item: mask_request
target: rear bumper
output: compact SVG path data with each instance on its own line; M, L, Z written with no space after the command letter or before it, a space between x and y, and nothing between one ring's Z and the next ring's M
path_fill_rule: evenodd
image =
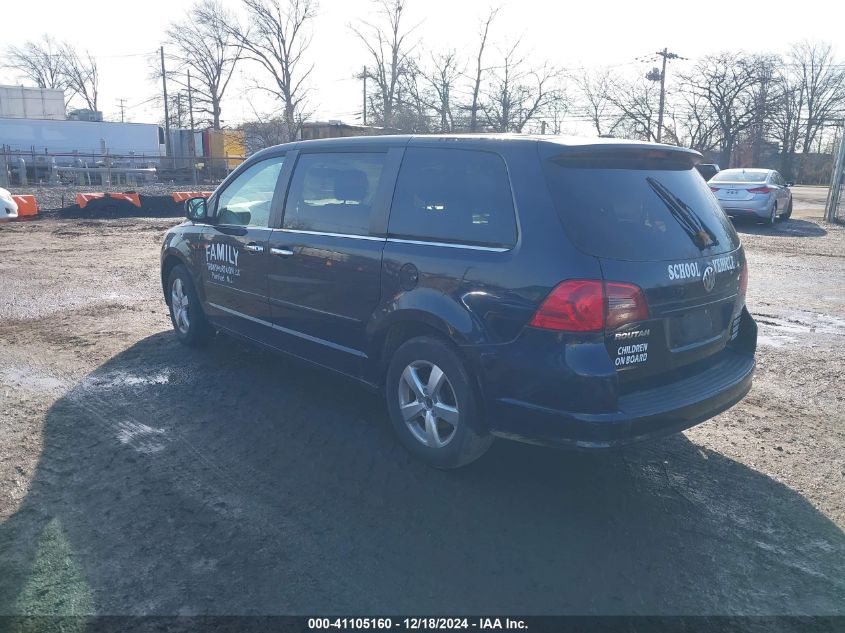
M772 202L769 198L765 198L761 200L739 201L719 201L724 212L728 215L734 217L738 217L767 219L771 210Z
M560 445L586 449L612 448L654 437L678 432L712 417L731 407L745 396L751 388L755 363L753 354L735 352L726 350L718 362L698 374L655 388L644 390L621 396L618 401L618 410L610 413L583 413L554 409L510 398L500 398L488 403L489 426L494 434L516 440L549 445Z

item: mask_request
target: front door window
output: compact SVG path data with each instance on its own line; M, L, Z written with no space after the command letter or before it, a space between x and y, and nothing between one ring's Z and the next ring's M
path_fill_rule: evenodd
M278 178L283 162L283 156L257 163L246 170L220 194L217 206L217 220L220 225L260 227L264 228L268 227L272 201Z

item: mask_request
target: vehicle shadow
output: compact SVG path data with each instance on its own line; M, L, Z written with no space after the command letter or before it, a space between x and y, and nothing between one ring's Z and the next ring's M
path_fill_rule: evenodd
M810 220L790 218L786 220L779 220L773 227L747 220L737 219L734 220L734 226L739 233L768 236L771 237L821 237L827 234L826 230L816 222Z
M206 351L187 351L168 332L145 338L98 368L53 405L45 419L43 453L26 498L15 514L0 526L0 614L66 613L149 614L387 613L840 614L845 604L845 534L798 493L748 467L676 436L618 453L584 455L498 441L481 461L460 471L435 471L411 459L393 438L380 400L342 378L220 338Z

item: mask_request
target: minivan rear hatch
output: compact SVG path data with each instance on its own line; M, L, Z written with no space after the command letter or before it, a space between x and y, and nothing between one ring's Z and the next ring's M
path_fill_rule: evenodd
M721 351L730 339L744 300L740 288L745 261L737 233L694 166L700 154L680 148L631 143L566 147L555 143L541 143L541 156L548 185L569 241L578 249L599 259L605 282L622 282L640 287L648 305L648 318L624 324L604 332L608 351L623 382L677 370Z

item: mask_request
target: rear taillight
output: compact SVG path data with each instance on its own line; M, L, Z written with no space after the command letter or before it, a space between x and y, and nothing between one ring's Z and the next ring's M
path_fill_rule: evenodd
M748 277L748 268L747 263L740 268L739 284L739 294L740 300L744 303L747 291Z
M641 289L634 285L616 282L603 282L596 280L568 280L557 285L539 307L528 325L544 329L574 332L597 332L609 328L615 328L625 323L647 319L649 314L647 303Z
M718 187L710 186L710 190L713 192L717 192L721 189Z
M605 289L607 307L605 329L613 329L627 323L649 319L649 313L648 306L641 288L631 284L614 282L605 282Z
M558 284L546 298L535 313L530 323L531 326L544 329L579 332L600 331L604 326L604 297L602 281L593 280L569 280Z
M750 193L761 194L765 194L769 193L774 189L764 186L765 187L751 188L747 190Z

